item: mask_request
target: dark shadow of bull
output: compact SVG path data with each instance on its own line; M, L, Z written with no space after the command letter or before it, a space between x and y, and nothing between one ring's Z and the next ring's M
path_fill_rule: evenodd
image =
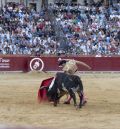
M81 108L82 107L83 95L83 85L81 79L80 80L79 76L74 75L70 75L63 73L57 73L56 76L54 83L52 87L48 89L47 95L49 100L54 102L54 106L58 106L57 105L61 97L67 93L71 96L74 102L74 106L79 107L77 108ZM77 92L80 99L79 105L77 105L76 98L75 92L76 93Z

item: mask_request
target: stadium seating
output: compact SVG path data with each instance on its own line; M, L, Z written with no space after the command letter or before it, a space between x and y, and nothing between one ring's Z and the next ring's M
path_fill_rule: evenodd
M49 7L52 13L52 17L56 24L53 25L52 21L47 15L46 10L42 9L39 13L34 10L31 10L24 5L16 3L16 4L11 3L7 3L1 10L0 19L0 54L12 54L17 55L15 54L30 55L42 55L40 54L47 55L62 55L60 54L67 55L71 54L74 55L93 55L100 56L105 55L107 56L120 55L120 3L113 4L112 6L106 7L102 5L98 7L92 6L87 6L73 5L67 6L69 5L50 4Z

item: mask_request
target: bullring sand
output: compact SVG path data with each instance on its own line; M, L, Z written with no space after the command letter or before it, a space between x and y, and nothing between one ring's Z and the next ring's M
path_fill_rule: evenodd
M46 78L54 76L54 73L43 73L31 72L29 73L0 73L0 124L13 127L15 126L20 127L18 126L27 127L36 127L62 129L116 129L120 129L120 73L112 73L90 74L91 73L85 74L81 74L88 103L80 110L76 110L73 105L73 101L70 105L64 105L63 102L65 98L62 98L58 107L54 107L51 103L38 103L37 98L37 94L41 81Z

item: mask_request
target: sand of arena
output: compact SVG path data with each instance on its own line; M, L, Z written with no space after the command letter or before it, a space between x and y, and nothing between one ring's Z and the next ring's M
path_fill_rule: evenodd
M37 100L37 94L41 81L46 78L54 76L54 73L42 73L38 72L20 73L5 73L1 72L0 75L0 125L4 125L12 127L36 127L56 129L120 129L120 73L98 73L94 74L88 73L80 75L84 85L85 93L87 97L88 102L82 109L76 110L73 105L73 101L70 105L64 105L63 102L65 97L62 98L58 107L54 107L51 103L43 103L39 104Z

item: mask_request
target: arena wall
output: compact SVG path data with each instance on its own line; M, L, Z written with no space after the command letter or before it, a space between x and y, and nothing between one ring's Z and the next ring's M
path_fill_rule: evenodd
M46 71L59 71L62 69L58 67L58 61L59 57L45 57L43 56L39 57L21 56L0 56L0 71L13 71L18 72L16 71L23 72L29 72L31 70L30 65L30 61L32 69L35 70L40 70L43 66L43 70ZM69 57L70 59L74 59L73 58L77 60L83 61L89 65L90 65L92 69L91 71L120 71L120 57ZM82 66L79 66L79 70L82 71L89 71L89 70ZM67 57L61 57L61 58L67 59L69 58ZM36 58L42 59L40 61L37 59ZM37 66L36 63L36 62L39 62ZM32 60L33 60L32 63L31 60Z

